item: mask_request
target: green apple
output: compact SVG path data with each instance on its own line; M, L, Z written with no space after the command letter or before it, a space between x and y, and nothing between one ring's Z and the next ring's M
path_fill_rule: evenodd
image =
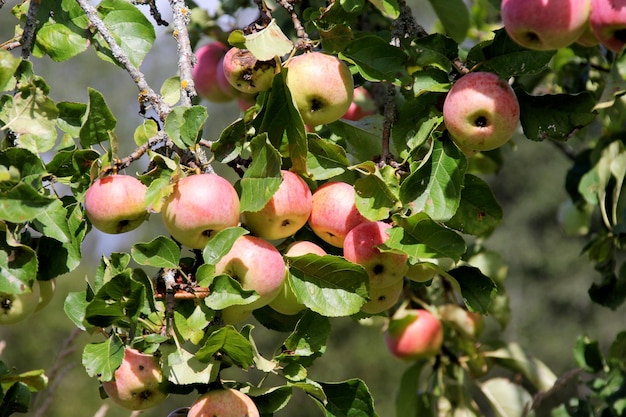
M404 280L400 280L388 286L380 288L370 288L369 295L370 300L362 306L361 311L368 314L378 314L388 310L396 304L400 298L404 287Z
M324 184L317 189L313 194L311 212L308 220L308 224L316 235L326 242L336 247L343 247L346 234L353 228L359 224L368 220L360 214L355 204L355 191L352 185L344 182L332 181Z
M254 212L243 212L243 221L248 229L257 236L270 240L275 240L288 237L294 234L306 224L310 214L312 205L312 194L306 182L299 175L287 170L282 170L282 183L278 189L265 206L261 210Z
M32 287L29 291L18 294L0 292L0 325L14 324L22 321L29 317L35 310L39 304L40 288L38 281L35 281Z
M274 59L266 61L259 61L249 50L232 47L225 55L223 59L223 72L226 79L234 88L241 92L248 94L255 94L267 90L271 87L275 74L280 71L281 66L279 59Z
M234 187L224 178L215 174L206 173L187 176L178 181L163 206L162 213L164 224L171 236L183 245L193 249L203 249L211 237L220 230L238 225L240 218L240 204L238 195Z
M224 388L211 390L199 397L190 408L186 417L261 417L258 408L249 396L238 390L230 388Z
M470 150L483 151L495 149L503 145L510 140L519 123L520 113L519 103L513 90L509 84L495 73L485 72L472 72L463 76L455 82L445 98L443 106L443 115L445 126L455 143Z
M339 119L347 112L353 99L354 83L350 70L346 64L337 57L320 52L308 52L291 58L286 64L287 71L286 82L295 106L298 110L305 124L313 126L331 123Z
M367 273L369 278L369 285L370 289L377 289L390 286L403 279L408 269L408 255L390 252L381 252L378 247L384 243L389 237L387 231L393 227L389 224L381 221L369 222L362 223L351 229L346 235L343 248L343 256L348 260L356 264L363 266Z
M90 222L96 229L109 234L119 234L133 230L140 226L149 216L145 200L147 187L135 177L120 174L107 176L94 181L85 194L84 201L85 213Z
M158 360L155 356L143 353L133 348L126 347L124 354L124 358L119 368L115 370L113 380L109 381L102 381L102 386L109 398L117 404L125 408L132 410L143 410L154 407L166 399L168 395L164 390L164 377Z
M428 359L437 355L441 350L444 337L443 329L440 319L433 314L425 309L415 310L401 310L391 320L385 334L385 338L386 344L391 354L400 359L413 361Z

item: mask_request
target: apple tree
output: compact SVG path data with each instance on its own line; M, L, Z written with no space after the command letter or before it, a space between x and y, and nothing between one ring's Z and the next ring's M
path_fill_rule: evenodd
M624 33L626 14L610 0L429 0L438 20L430 29L406 0L279 1L224 1L211 8L197 0L18 1L0 1L0 13L13 15L14 33L0 44L0 326L27 326L33 311L44 309L58 283L82 265L84 238L95 230L120 235L145 224L162 224L168 233L155 233L145 241L129 242L126 251L103 253L80 291L63 294L65 318L90 337L81 350L85 373L101 382L101 395L131 410L154 410L170 396L187 397L188 407L164 411L172 416L279 416L300 390L324 416L377 416L376 401L363 380L324 381L312 379L306 370L323 358L334 319L350 317L354 326L377 326L392 355L410 365L396 385L396 415L536 416L623 416L626 333L618 333L609 351L603 352L596 341L581 337L574 349L577 371L557 376L527 347L500 337L511 317L501 255L488 242L505 215L489 184L506 161L504 150L521 141L554 145L571 159L571 167L562 177L569 197L560 214L565 231L588 239L581 250L599 273L587 292L599 308L618 309L626 297L624 178L626 174ZM88 88L86 102L54 101L50 92L63 86L49 85L32 64L46 56L54 66L88 51L135 83L137 90L125 92L135 105L133 138L121 137L105 91ZM0 416L29 412L32 393L46 389L46 370L19 373L0 360ZM177 53L163 58L177 62L177 71L159 86L142 73L142 63L153 51L158 26L177 41ZM216 138L205 133L213 118L206 104L236 102L241 111ZM273 376L258 383L224 378L221 371L233 367ZM254 338L267 332L277 340L273 356L261 354ZM243 10L256 12L241 28L225 24ZM581 394L567 395L565 385L580 385ZM482 338L485 325L492 324L494 337Z

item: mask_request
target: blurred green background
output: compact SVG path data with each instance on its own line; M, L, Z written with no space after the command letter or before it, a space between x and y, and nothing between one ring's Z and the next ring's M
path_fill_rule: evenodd
M487 178L504 210L504 222L485 245L500 252L508 265L507 289L511 299L512 319L504 335L506 340L517 341L550 366L557 375L575 367L572 351L577 336L583 333L599 341L604 350L618 331L624 327L624 307L613 312L592 304L586 294L590 284L598 278L581 252L585 240L564 236L556 220L558 207L566 198L563 183L569 160L550 143L534 143L519 137L513 146L504 150L504 166L500 172ZM132 413L98 397L98 381L87 376L81 363L82 347L91 340L84 333L75 338L73 325L63 312L63 301L68 292L85 290L85 280L92 277L100 257L114 251L126 251L136 241L146 241L165 233L159 218L154 218L133 232L119 236L104 235L94 231L83 244L84 261L78 271L58 279L58 290L50 306L28 319L27 324L0 327L0 358L20 371L43 368L49 374L56 373L54 395L44 392L36 398L35 408L50 401L45 417L86 416L128 417ZM380 417L394 416L394 397L400 377L409 365L388 355L378 327L357 326L351 319L332 320L333 330L326 353L310 371L313 379L330 382L356 377L364 380L371 389ZM44 77L50 86L52 99L86 102L88 86L102 92L118 121L117 134L123 144L120 154L131 150L133 129L143 121L138 113L136 86L124 71L101 61L90 51L60 65L47 59L33 59L36 73ZM161 28L157 43L141 68L152 87L157 91L165 79L176 73L176 45L170 34ZM235 103L220 105L205 103L209 110L206 139L215 140L225 125L236 118L239 111ZM297 401L277 415L306 417L323 415L313 402L297 391ZM270 332L258 325L253 334L267 357L279 346L285 335ZM191 405L194 396L172 396L161 406L141 414L147 417L164 417L176 407ZM11 38L16 22L9 12L17 1L8 1L0 11L0 42ZM432 11L425 0L411 2L417 20L428 29L434 20ZM245 376L254 381L260 377L252 372ZM142 166L132 166L133 173L141 170ZM236 370L226 374L241 377Z

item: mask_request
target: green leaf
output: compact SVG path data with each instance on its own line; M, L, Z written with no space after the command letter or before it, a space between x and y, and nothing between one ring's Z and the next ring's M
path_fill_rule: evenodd
M376 168L371 174L357 179L354 184L355 192L355 203L359 212L369 220L374 221L383 220L388 218L391 210L398 204L399 198L397 194L399 186L398 181L393 173L394 169L387 165L382 171Z
M487 183L478 177L470 174L466 174L464 182L464 186L461 192L461 201L455 215L446 224L450 227L464 233L479 236L488 236L501 223L503 214L501 206L497 202L491 189Z
M290 273L288 277L292 289L298 301L317 313L327 317L338 317L356 314L367 300L367 290L368 276L363 268L340 257L330 255L320 256L311 254L287 258Z
M496 377L488 380L480 385L482 392L488 400L491 405L494 412L497 417L518 417L522 415L526 415L530 417L534 416L534 413L527 414L523 412L532 404L533 399L529 392L520 385L514 383L508 379L500 377Z
M32 220L40 216L54 204L58 201L56 198L48 197L41 194L30 185L24 182L22 182L5 192L0 191L0 220L3 220L14 223L24 223Z
M397 19L400 14L400 11L398 3L396 0L369 0L371 4L372 4L382 13L389 18L393 19Z
M92 88L88 88L89 100L85 118L81 126L79 135L81 144L83 148L88 148L92 145L101 143L110 139L110 134L115 128L117 121L106 103L104 96L98 91Z
M20 373L13 373L6 375L1 375L0 380L3 389L16 383L21 383L28 387L31 392L35 392L40 391L46 388L48 383L48 379L42 368L38 370L33 370Z
M268 415L272 415L286 406L292 398L292 388L289 386L280 386L276 387L271 387L264 390L262 394L258 395L258 390L253 390L254 398L254 402L262 416Z
M407 53L409 54L408 65L415 68L424 69L433 67L448 73L452 66L453 62L459 55L459 46L454 40L440 33L434 33L434 34L411 40L410 48L407 48Z
M374 115L362 119L358 121L350 121L345 119L341 119L331 124L331 128L335 134L339 136L347 142L346 150L349 155L359 161L369 161L380 155L382 150L381 139L383 128L384 118L379 115ZM394 153L394 148L390 151Z
M0 292L12 294L19 294L31 291L38 269L38 259L33 249L25 245L9 246L5 240L0 238L0 277Z
M418 213L408 217L394 216L394 221L398 227L394 227L388 231L389 237L384 246L387 248L405 253L413 258L451 258L458 261L466 251L466 244L462 237L457 233L435 222L424 213Z
M4 50L0 50L0 92L5 91L14 88L15 80L14 75L18 68L21 62L21 59L13 56L9 51Z
M103 342L92 343L86 344L83 351L82 362L88 375L92 377L97 377L103 381L108 381L112 380L116 369L121 365L124 357L124 344L117 335L113 335Z
M3 397L0 397L2 400L0 403L0 416L2 417L9 416L14 413L26 413L28 412L31 400L31 393L27 385L18 381L9 387Z
M84 331L86 328L84 318L85 320L85 311L89 302L87 299L87 295L85 291L80 292L70 292L66 297L64 303L64 311L67 317L80 329Z
M69 134L74 138L79 137L82 122L88 110L88 104L71 102L60 102L56 104L59 111L57 122L58 127Z
M436 221L446 221L452 218L460 205L461 193L468 161L452 142L435 140L430 158L418 169L410 174L402 183L400 189L400 199L415 213L423 211Z
M218 363L212 360L206 362L202 362L192 353L182 348L173 350L168 356L163 367L163 372L167 377L168 381L178 385L205 384L211 383L217 379L220 367Z
M208 362L215 354L219 352L226 355L236 364L245 369L254 364L254 350L249 340L243 336L231 325L227 325L211 333L205 343L196 353L197 359L203 362Z
M395 399L396 409L396 417L418 416L418 395L416 395L419 389L420 375L426 363L425 361L416 361L413 365L406 369L402 375Z
M308 135L308 142L307 167L312 179L317 180L325 180L342 174L350 164L344 148L329 140L317 137L316 135Z
M171 112L167 115L165 122L165 131L174 143L179 147L185 149L194 146L200 138L203 126L208 117L206 107L198 105L190 107L181 106L173 108Z
M492 303L497 293L497 286L491 279L483 274L478 268L469 266L461 266L447 272L455 279L459 286L463 300L471 312L478 312L482 314L488 314Z
M130 273L122 273L115 276L101 287L96 293L94 299L86 306L85 317L86 321L94 326L105 327L115 324L119 326L130 326L132 321L139 313L144 304L146 296L146 290L144 286L130 277Z
M363 381L356 379L351 379L343 382L333 383L320 383L327 398L326 402L322 404L326 417L342 417L346 416L355 417L377 417L378 415L375 410L372 396L368 388Z
M210 294L205 299L205 304L210 308L214 310L220 310L233 305L242 305L251 303L259 299L259 295L254 291L244 290L239 283L239 282L226 275L216 276L210 286Z
M367 80L377 82L386 81L401 84L408 79L408 74L406 70L407 55L401 49L391 45L379 36L369 35L369 34L358 37L349 44L346 47L340 54L340 58L347 60L354 64L358 73Z
M294 46L293 42L284 34L274 18L268 25L263 29L244 36L244 48L250 50L255 57L261 61L266 61L289 54L293 50Z
M177 268L179 263L181 250L179 246L170 238L163 236L158 236L151 241L146 243L137 243L131 247L131 254L134 260L139 264L162 268Z
M574 357L578 366L584 368L586 372L593 373L602 372L605 367L605 363L598 341L592 340L585 336L578 336L574 350Z
M330 333L331 328L329 319L311 311L307 310L298 322L294 330L284 342L285 347L289 352L289 356L320 356L326 351L326 342Z
M465 38L470 26L470 18L469 11L463 0L449 0L445 1L429 0L430 3L442 24L445 29L446 34L452 38L458 43L462 43Z
M89 40L85 37L86 33L84 30L82 35L75 30L73 30L65 24L55 23L51 24L45 24L42 28L37 31L36 42L38 47L49 56L53 61L60 62L67 60L85 51L89 45Z
M241 193L240 202L240 209L242 212L251 211L258 211L263 208L278 189L282 183L281 168L281 157L279 153L266 139L267 135L259 135L250 141L250 146L252 154L252 162L246 171L240 182Z
M555 94L536 96L529 95L520 89L515 89L520 105L520 120L525 136L531 140L540 141L549 139L563 141L568 139L574 132L591 123L597 116L593 109L595 101L590 93L586 92L578 94Z
M245 234L249 233L247 230L241 227L229 227L218 232L211 238L203 250L203 257L205 264L214 265L225 255L229 252L232 246L237 239Z
M143 60L151 48L156 37L154 26L145 16L142 12L133 5L123 0L104 0L98 6L98 11L107 27L114 37L120 47L128 57L130 61L135 67L139 68ZM101 58L111 62L117 63L108 47L104 45L104 40L95 45L98 49Z
M175 106L180 100L181 91L180 76L172 76L165 80L160 89L160 93L163 99L167 104L171 106Z

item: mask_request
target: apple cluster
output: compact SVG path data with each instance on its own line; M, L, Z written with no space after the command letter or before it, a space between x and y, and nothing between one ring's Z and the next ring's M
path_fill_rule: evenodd
M622 51L626 42L626 9L624 1L604 0L503 0L501 4L502 21L506 31L515 42L527 48L537 50L554 50L567 47L574 43L578 43L584 46L594 46L600 44L609 50L618 53Z

